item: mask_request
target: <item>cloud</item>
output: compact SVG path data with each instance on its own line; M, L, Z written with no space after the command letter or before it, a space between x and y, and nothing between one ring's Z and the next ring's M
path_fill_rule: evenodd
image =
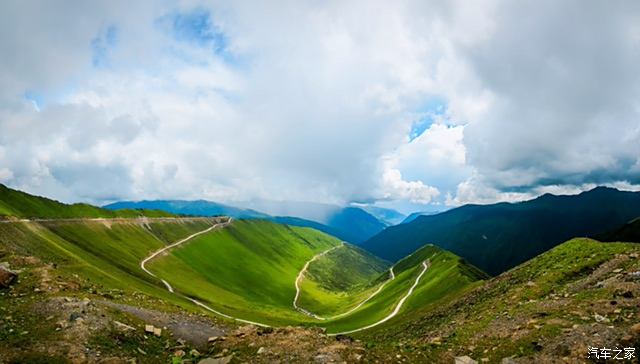
M407 200L413 203L427 204L432 201L432 199L440 194L437 188L425 185L420 181L406 181L402 179L402 176L400 171L396 169L389 169L384 172L383 179L383 185L386 191L384 198L398 200Z
M13 186L69 201L156 198L206 198L224 201L267 199L344 203L354 201L406 204L407 209L422 209L417 205L523 199L549 190L572 191L597 184L615 184L632 188L640 183L640 75L636 70L640 57L640 10L635 2L608 4L542 1L531 4L488 0L479 2L296 2L276 4L198 1L117 3L104 1L87 5L8 1L0 6L0 88L0 180Z

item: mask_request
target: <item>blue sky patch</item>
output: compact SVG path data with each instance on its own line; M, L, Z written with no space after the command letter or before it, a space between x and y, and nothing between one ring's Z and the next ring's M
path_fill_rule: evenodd
M30 90L29 90L25 92L23 96L25 100L29 102L33 105L35 110L39 112L44 105L44 98L42 94L38 92Z
M439 98L434 98L426 102L420 109L419 107L418 114L422 116L416 121L412 124L411 129L409 135L410 141L412 141L424 133L434 122L435 117L440 116L444 114L447 108L447 104L443 99Z
M113 24L99 33L91 42L91 48L93 53L92 58L92 63L94 67L100 68L109 66L109 60L108 53L110 49L116 46L118 39L118 29Z
M227 47L227 39L224 33L215 24L209 11L201 8L196 8L187 12L174 12L159 18L158 23L166 29L170 31L172 36L178 41L191 43L203 47L211 47L216 54L220 54L224 53Z

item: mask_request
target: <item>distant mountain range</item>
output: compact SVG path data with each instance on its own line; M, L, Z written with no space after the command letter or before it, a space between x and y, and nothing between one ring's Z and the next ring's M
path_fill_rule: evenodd
M443 211L433 211L429 212L427 211L421 211L419 212L413 212L400 222L401 223L403 224L411 222L418 218L418 217L423 216L435 215L440 213Z
M562 196L547 194L532 200L518 203L501 203L489 205L467 205L432 216L420 216L410 223L390 227L361 245L365 249L382 258L391 261L396 261L426 244L431 243L448 250L464 258L481 269L493 275L500 273L521 263L573 237L592 236L617 228L640 215L640 193L620 191L612 188L600 187L578 195Z
M342 240L357 244L361 243L382 231L387 225L362 209L355 207L341 207L332 205L300 202L286 202L264 201L250 205L253 206L263 206L269 213L262 212L249 208L232 206L204 200L191 201L177 200L155 200L151 201L125 201L113 203L103 207L110 210L131 209L147 209L160 210L175 214L202 216L213 216L224 215L236 218L251 219L265 219L294 226L311 227L334 236ZM281 216L281 214L291 214L291 216Z

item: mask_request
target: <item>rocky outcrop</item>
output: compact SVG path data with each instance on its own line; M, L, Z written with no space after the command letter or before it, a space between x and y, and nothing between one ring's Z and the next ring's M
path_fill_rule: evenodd
M14 282L17 277L17 273L16 273L1 265L0 266L0 288L7 288Z

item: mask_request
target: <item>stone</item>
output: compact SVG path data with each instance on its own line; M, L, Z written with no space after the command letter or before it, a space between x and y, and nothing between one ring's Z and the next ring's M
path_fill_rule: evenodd
M133 327L118 321L116 321L114 320L113 322L116 327L122 330L127 331L131 331L136 329Z
M633 335L637 337L640 336L640 323L638 323L631 326L630 330Z
M160 337L162 334L162 329L160 328L155 328L154 326L153 333L154 335L158 337Z
M603 316L596 313L595 315L594 313L594 317L596 321L597 322L601 323L605 323L609 322L609 319Z
M217 358L206 358L199 361L198 364L227 364L231 362L233 355Z
M328 355L324 354L319 354L314 357L314 363L321 364L329 363L331 360L331 359Z
M70 314L69 321L72 322L79 320L81 318L81 314L80 314L76 312L73 312Z
M260 347L257 351L257 353L258 355L263 354L267 351L266 350L264 347Z
M7 268L0 266L0 288L7 288L14 282L17 277L17 273L12 271Z
M152 325L147 324L146 326L145 324L145 333L148 333L153 334L154 332L154 326Z
M478 364L478 362L468 356L463 356L459 357L455 357L455 364Z

